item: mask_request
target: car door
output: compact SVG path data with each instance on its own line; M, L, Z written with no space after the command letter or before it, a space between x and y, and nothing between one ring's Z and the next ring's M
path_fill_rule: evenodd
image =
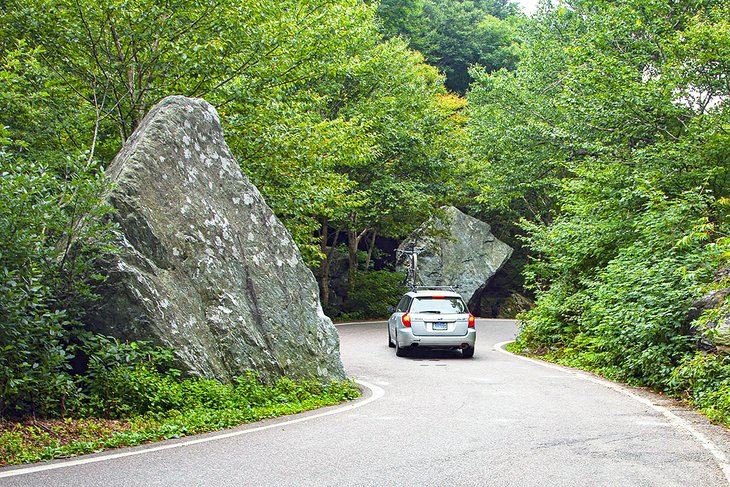
M395 341L396 332L398 325L401 321L402 317L407 311L410 305L411 301L411 297L406 295L401 299L396 308L389 319L388 325L390 330L390 335Z

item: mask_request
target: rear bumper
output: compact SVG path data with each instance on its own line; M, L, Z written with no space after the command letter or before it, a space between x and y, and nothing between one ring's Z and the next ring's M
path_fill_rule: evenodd
M398 345L403 348L413 346L432 348L462 348L465 346L474 347L476 339L476 330L472 328L468 330L467 335L453 336L432 336L414 335L409 328L397 328Z

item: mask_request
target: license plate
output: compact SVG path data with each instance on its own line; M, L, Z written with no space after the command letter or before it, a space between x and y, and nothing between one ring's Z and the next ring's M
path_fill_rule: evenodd
M448 324L446 323L432 323L432 329L435 330L447 330L448 328Z

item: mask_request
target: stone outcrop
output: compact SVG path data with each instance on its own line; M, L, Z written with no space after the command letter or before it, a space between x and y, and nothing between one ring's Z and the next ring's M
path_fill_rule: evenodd
M520 293L512 292L500 307L498 312L495 317L497 318L514 319L518 314L531 309L534 308L534 301Z
M711 311L706 320L701 320L694 331L698 335L700 348L714 350L730 355L730 304L728 300L730 293L730 267L723 267L717 271L713 282L718 288L707 293L693 304L687 319L688 323L694 322L706 312Z
M413 235L400 246L401 251L407 249L412 241L416 240L416 247L424 250L418 255L418 276L420 285L453 285L456 289L472 307L471 301L508 260L512 254L513 249L499 240L492 234L490 225L465 214L454 207L443 207L444 217L431 219L416 230Z
M93 330L127 340L149 340L173 350L180 365L195 375L228 380L248 370L257 370L264 378L273 379L284 375L296 378L344 379L337 333L329 318L322 313L315 277L305 265L292 238L243 173L226 145L216 109L204 101L177 96L166 98L152 109L107 170L114 185L108 198L116 212L110 217L119 224L121 251L99 264L109 277L99 290L103 298L90 314L89 324Z

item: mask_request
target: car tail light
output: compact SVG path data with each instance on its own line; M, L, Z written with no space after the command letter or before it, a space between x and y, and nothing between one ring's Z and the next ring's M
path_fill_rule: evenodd
M469 314L468 323L468 327L471 328L475 328L475 317L473 314Z
M404 327L411 327L411 318L409 314L404 314L402 317L402 323Z

